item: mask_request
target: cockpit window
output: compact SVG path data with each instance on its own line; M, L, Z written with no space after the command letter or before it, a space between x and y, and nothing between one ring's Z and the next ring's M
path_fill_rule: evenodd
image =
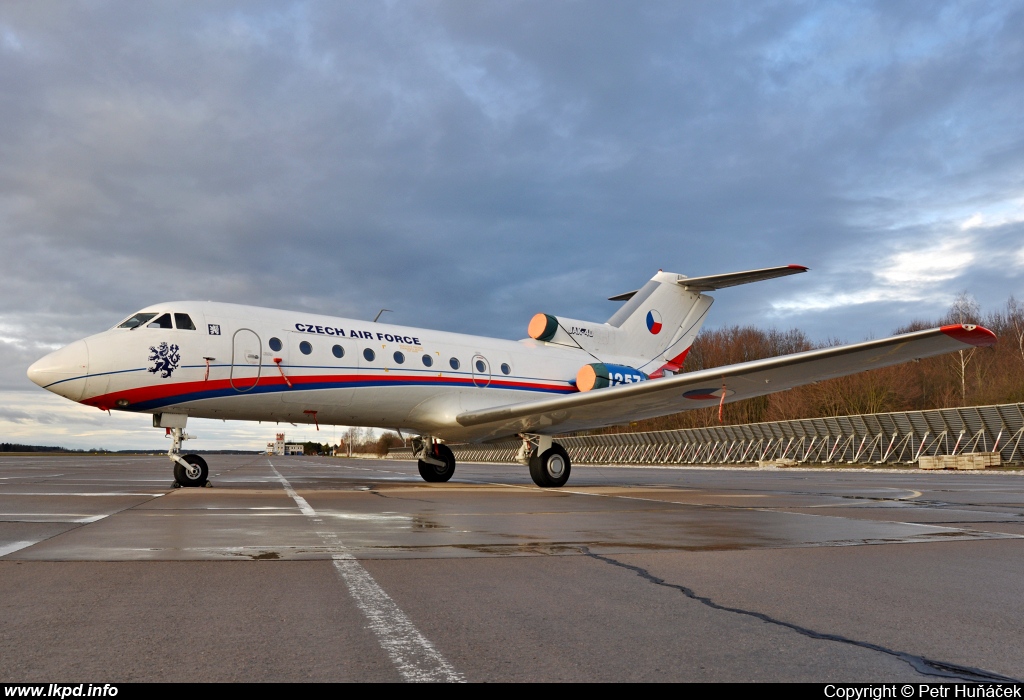
M164 313L155 320L147 324L146 328L153 328L170 329L172 328L171 317L169 313Z
M118 328L124 328L133 329L148 322L151 319L156 316L156 313L137 313L119 325Z
M189 315L184 313L175 313L174 316L175 326L179 329L190 330L194 330L196 329Z

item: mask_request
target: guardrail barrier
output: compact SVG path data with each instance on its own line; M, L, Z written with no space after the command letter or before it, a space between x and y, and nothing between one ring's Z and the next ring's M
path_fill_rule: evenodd
M922 456L929 457L977 453L999 453L1003 464L1024 464L1024 403L985 406L843 416L663 431L558 437L557 441L567 450L574 464L747 464L762 461L792 460L796 463L832 464L847 463L917 463ZM512 462L522 441L513 439L487 444L449 444L458 461L483 462ZM413 459L409 448L392 448L389 458Z

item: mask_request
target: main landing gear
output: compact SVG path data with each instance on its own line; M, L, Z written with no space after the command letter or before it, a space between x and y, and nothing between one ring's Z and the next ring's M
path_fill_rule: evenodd
M154 427L162 427L167 430L167 434L172 440L172 444L168 452L168 456L172 463L176 486L185 487L198 487L207 486L209 470L207 464L203 458L198 455L192 454L181 455L181 442L194 437L183 433L187 420L187 416L183 414L168 414L155 414L153 419Z
M554 488L563 486L569 479L571 468L571 464L568 454L562 446L552 441L550 436L522 434L523 443L517 455L517 462L529 466L530 474L535 484L543 488Z
M428 437L414 437L412 441L413 456L417 457L419 473L425 481L434 483L439 482L447 482L454 474L456 463L455 457L450 448Z
M570 458L565 449L548 436L529 434L520 434L523 442L516 458L519 463L529 466L531 478L541 488L555 488L563 486L569 479L571 468ZM428 436L417 436L412 439L413 456L417 458L419 473L425 482L447 482L454 474L456 463L455 458L450 448Z

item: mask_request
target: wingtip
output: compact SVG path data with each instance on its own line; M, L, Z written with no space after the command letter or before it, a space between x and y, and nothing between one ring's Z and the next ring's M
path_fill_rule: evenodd
M789 264L787 267L791 269L796 270L800 272L805 272L810 269L806 266L794 264Z
M943 333L963 343L979 347L989 347L994 345L997 341L997 336L991 331L981 326L969 324L953 324L939 328Z

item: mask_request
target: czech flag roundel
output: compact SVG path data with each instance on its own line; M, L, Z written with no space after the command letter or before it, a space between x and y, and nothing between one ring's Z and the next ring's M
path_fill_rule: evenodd
M651 334L657 335L662 330L662 319L659 313L654 310L650 310L647 315L646 320L647 327Z

